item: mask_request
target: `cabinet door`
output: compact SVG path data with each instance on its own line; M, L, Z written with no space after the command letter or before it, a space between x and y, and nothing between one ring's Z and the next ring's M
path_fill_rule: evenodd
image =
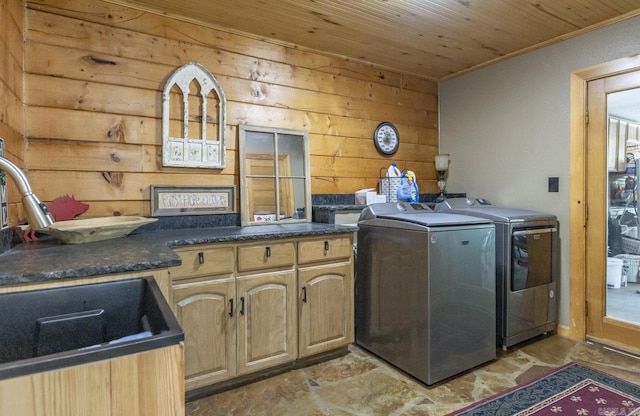
M354 334L353 275L352 262L300 268L298 273L301 301L299 335L299 357L304 357L338 348L353 342Z
M236 329L233 300L235 296L235 279L231 278L221 279L173 286L174 309L178 320L185 334L185 388L189 390L233 377L237 374L235 370L236 356Z
M274 273L237 277L238 303L238 375L244 374L292 361L297 357L296 284L294 271L285 271Z

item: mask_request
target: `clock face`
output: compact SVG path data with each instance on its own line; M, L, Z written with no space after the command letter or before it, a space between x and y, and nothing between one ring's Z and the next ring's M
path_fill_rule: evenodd
M398 132L393 124L388 122L383 122L375 128L374 137L374 143L378 151L386 155L392 155L399 149L399 136Z

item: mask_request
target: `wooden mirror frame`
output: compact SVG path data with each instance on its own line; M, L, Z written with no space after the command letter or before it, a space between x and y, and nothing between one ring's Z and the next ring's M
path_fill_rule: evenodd
M239 131L240 183L241 225L262 225L299 222L311 222L311 188L309 155L308 132L306 131L241 125ZM303 175L292 174L291 154L278 150L278 135L298 136L303 146L303 158L302 165ZM258 133L272 135L273 139L273 154L253 148L247 143L247 138L252 133ZM304 184L304 204L302 212L296 209L296 198L300 201L300 195L296 193L294 182L300 183L302 179ZM265 189L255 189L255 180L263 179L262 183L272 183ZM258 218L254 214L265 210L274 212L265 214ZM270 194L265 201L257 200L261 195ZM291 179L289 186L282 186L286 179Z

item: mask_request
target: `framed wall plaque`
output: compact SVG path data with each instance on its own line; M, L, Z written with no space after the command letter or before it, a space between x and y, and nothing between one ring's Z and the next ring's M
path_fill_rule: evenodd
M197 215L214 214L232 213L236 212L236 208L235 185L229 186L173 186L151 185L151 216Z

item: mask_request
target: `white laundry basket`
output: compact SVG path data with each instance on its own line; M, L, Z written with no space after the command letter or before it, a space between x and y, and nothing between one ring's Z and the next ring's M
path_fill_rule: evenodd
M638 282L638 274L640 270L640 255L628 254L620 254L615 256L615 258L619 258L623 260L623 273L626 277L627 282Z

